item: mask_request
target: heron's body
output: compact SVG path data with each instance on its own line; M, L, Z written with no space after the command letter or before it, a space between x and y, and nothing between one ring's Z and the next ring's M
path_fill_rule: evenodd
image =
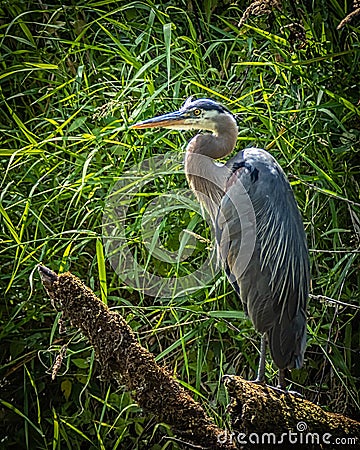
M228 278L241 300L245 310L257 330L267 336L272 357L279 369L301 367L304 357L306 338L306 307L309 285L309 257L303 223L290 185L278 162L265 150L250 148L241 151L224 164L219 164L216 159L223 158L233 151L238 133L235 119L226 108L208 99L201 99L187 102L178 112L165 115L136 124L135 128L146 128L152 126L186 129L204 129L212 132L195 135L188 144L185 157L185 171L190 186L199 200L209 212L215 228L218 251ZM265 352L262 351L259 375L263 378Z

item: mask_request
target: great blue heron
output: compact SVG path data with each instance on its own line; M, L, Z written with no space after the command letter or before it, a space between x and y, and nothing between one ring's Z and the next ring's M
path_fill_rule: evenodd
M262 333L259 368L256 381L265 382L265 365L266 341L268 341L272 357L279 370L279 387L285 390L285 369L302 367L306 343L306 306L310 282L308 249L303 224L290 184L277 161L265 149L247 148L238 153L223 165L214 160L228 156L234 149L238 133L236 121L231 112L219 103L209 99L188 100L178 111L156 117L135 124L131 127L139 129L154 127L185 130L194 129L209 131L195 135L188 144L185 157L185 172L190 186L212 217L215 228L218 251L228 278L240 298L245 310L257 330ZM235 202L245 194L250 199L254 217L253 221L247 207L237 213ZM255 229L253 246L241 255L241 245L248 234L249 223ZM245 267L235 263L235 259L247 261ZM242 215L249 216L245 226L241 223ZM245 254L251 248L251 255Z

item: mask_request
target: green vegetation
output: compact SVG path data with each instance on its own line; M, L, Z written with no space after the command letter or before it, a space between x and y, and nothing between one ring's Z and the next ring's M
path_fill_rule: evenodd
M205 406L218 424L225 424L227 399L220 380L225 372L252 378L256 369L259 340L222 273L212 284L187 296L172 299L147 297L122 282L109 263L102 239L102 217L108 194L124 173L151 156L172 152L180 154L191 134L161 130L138 132L127 127L135 121L177 109L188 96L209 97L225 103L237 116L240 130L238 147L254 145L269 149L288 174L304 219L312 260L312 294L325 296L354 306L345 306L312 296L309 302L308 345L304 368L292 373L292 387L330 410L359 418L360 340L359 320L360 180L359 31L355 22L337 31L336 27L346 13L342 1L282 2L282 9L262 16L251 16L240 29L237 25L249 2L141 1L104 0L68 2L12 0L0 5L0 128L0 228L1 418L0 446L9 449L95 449L178 448L174 442L162 438L172 431L143 414L123 388L99 380L92 350L74 329L59 335L58 318L45 295L35 268L40 261L56 271L70 270L127 319L141 341L164 364L171 369ZM184 226L195 235L195 254L178 267L151 257L141 234L141 216L155 198L188 186L181 169L155 178L130 203L125 232L136 259L161 277L176 276L178 270L189 272L208 256L210 231L206 222L188 208L169 212L157 221L160 239L169 251L177 251ZM51 368L57 353L66 342L69 346L57 378L51 382ZM275 383L276 368L269 361L266 370L270 383Z

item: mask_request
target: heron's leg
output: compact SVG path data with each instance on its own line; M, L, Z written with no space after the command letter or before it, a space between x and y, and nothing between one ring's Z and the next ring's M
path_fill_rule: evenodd
M279 377L278 388L284 391L286 391L285 373L285 369L279 369Z
M260 358L259 363L257 376L255 382L260 383L264 383L265 381L265 372L266 352L266 334L264 333L261 338L260 351Z
M286 388L286 384L285 379L286 369L279 369L279 382L277 387L273 389L280 391L278 392L280 392L293 395L300 398L303 398L303 395L296 391L292 390L287 390Z

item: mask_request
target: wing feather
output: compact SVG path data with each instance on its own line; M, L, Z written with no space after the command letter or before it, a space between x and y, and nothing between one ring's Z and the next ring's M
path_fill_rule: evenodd
M216 221L216 235L220 257L223 262L230 281L237 291L255 327L262 332L267 331L271 337L270 347L274 360L279 367L298 366L303 357L305 325L304 319L310 279L308 249L302 220L290 185L280 166L270 154L261 149L246 149L234 157L226 164L232 173L228 183L226 193L222 199ZM245 193L250 201L254 219L244 220L243 215ZM248 204L245 208L245 214L248 219L251 215ZM252 237L254 241L252 248L247 240ZM252 225L253 234L249 231Z

